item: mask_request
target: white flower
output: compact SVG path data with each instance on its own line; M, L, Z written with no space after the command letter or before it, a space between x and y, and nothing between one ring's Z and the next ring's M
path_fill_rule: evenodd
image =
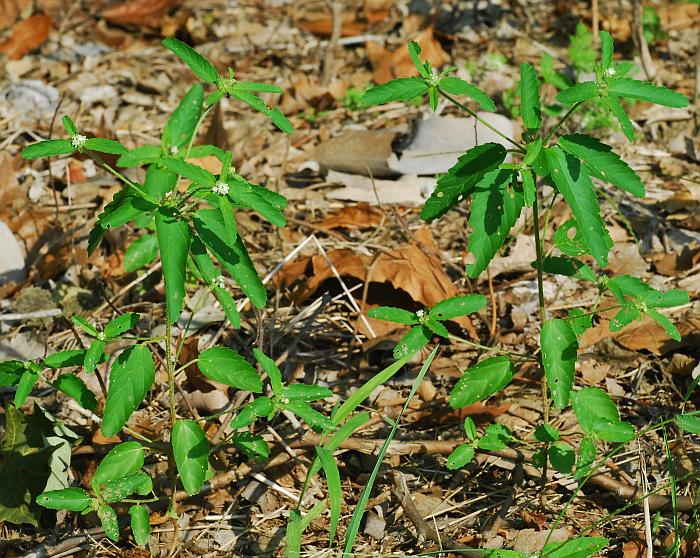
M76 134L71 137L71 143L73 148L78 149L87 141L87 137L83 135L79 134Z
M610 77L614 76L616 74L616 70L613 68L611 67L607 69L604 71L605 76Z
M213 282L214 286L220 288L225 288L225 279L223 275L220 275L214 279Z
M177 145L173 145L170 149L170 153L173 155L177 155L177 154L179 150Z
M229 186L226 182L220 181L219 181L212 187L212 191L217 194L222 195L227 195L229 191Z
M415 313L418 318L420 318L424 317L425 311L421 309L422 310L417 310L416 313Z

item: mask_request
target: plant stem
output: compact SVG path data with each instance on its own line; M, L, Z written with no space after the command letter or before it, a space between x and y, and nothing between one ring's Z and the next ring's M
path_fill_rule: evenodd
M499 130L494 126L479 116L477 113L458 101L442 90L438 88L438 90L442 96L458 107L466 112L473 117L480 123L510 143L517 147L520 152L525 152L524 146L520 144Z
M551 140L554 135L560 128L563 124L571 115L584 101L580 101L571 106L570 108L561 119L550 131L547 135L543 143L543 147Z
M453 340L459 343L483 350L496 353L507 355L514 358L523 359L521 360L539 361L538 357L532 357L532 356L507 350L480 344L472 341L470 341L454 335L450 335L449 339Z
M175 379L174 362L172 356L172 325L169 319L166 319L166 363L168 375L168 379L170 422L170 451L168 455L168 466L172 489L171 492L171 498L169 506L169 514L174 516L175 500L175 495L177 491L177 476L175 472L175 467L172 438L176 419Z
M100 157L95 153L89 150L85 150L84 152L99 164L103 169L112 174L123 182L123 183L137 191L141 196L148 200L153 200L153 197L144 192L138 185L127 178L108 164Z

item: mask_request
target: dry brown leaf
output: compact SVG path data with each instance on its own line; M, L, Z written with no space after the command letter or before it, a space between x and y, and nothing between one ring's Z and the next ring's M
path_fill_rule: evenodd
M661 29L666 32L673 30L679 30L698 25L700 21L700 5L692 3L669 3L658 6L657 11L660 21Z
M394 177L398 174L389 168L389 161L393 155L392 144L397 133L387 130L350 130L340 135L320 143L315 149L314 156L323 169L331 169L342 172L379 178L388 177Z
M367 47L368 57L374 68L373 78L376 83L381 84L397 77L409 77L419 75L405 44L392 53L374 41L367 41ZM434 35L432 27L428 27L415 38L422 51L420 56L422 60L428 60L433 67L439 68L450 62L450 58Z
M7 28L15 22L25 8L30 4L30 0L0 0L0 30Z
M101 14L103 18L114 24L129 25L152 28L160 28L166 15L181 4L183 0L129 0L129 1L104 9Z
M383 21L389 17L391 8L394 4L394 0L365 0L363 8L365 17L370 24L376 24Z
M297 25L302 29L309 32L322 37L329 37L332 32L332 19L330 13L326 12L324 13L318 13L308 14L302 19L297 21ZM365 25L357 21L354 14L347 12L343 14L341 29L341 37L356 36L362 34L365 30Z
M14 26L12 34L8 40L0 44L0 52L4 52L12 60L16 60L21 58L27 53L39 47L48 37L52 21L50 17L42 14L38 14L32 16L25 20L21 21Z
M341 228L359 230L373 228L380 224L384 215L382 211L366 203L357 203L359 204L345 206L337 211L329 212L326 217L318 226L328 229L336 229Z

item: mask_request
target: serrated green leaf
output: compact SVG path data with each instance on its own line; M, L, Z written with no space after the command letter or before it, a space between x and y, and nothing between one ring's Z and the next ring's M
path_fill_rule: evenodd
M648 308L645 313L654 320L661 325L668 336L675 341L680 342L682 338L681 334L679 331L667 316L651 308Z
M366 315L371 318L407 325L415 325L419 321L415 313L403 309L392 307L383 306L370 309Z
M450 404L452 408L462 408L484 399L503 389L512 380L514 372L512 364L507 356L496 356L484 360L465 371L450 393Z
M281 210L275 205L269 202L265 197L258 194L259 189L254 189L252 185L243 180L233 179L228 179L229 189L228 196L233 202L253 210L257 212L271 223L279 227L286 226L286 220Z
M285 404L285 408L301 418L310 426L315 430L334 429L335 425L330 419L312 407L306 402L296 400Z
M595 429L596 421L603 419L611 423L615 423L619 421L619 413L615 404L607 393L600 389L595 387L584 387L580 391L572 393L571 399L574 412L584 433L590 435L595 433Z
M461 444L452 451L448 458L446 465L448 469L453 470L458 469L465 466L471 462L475 456L475 450L473 446L466 444Z
M549 424L544 423L538 426L535 430L533 435L536 440L542 443L551 443L559 440L560 436L559 431L554 427Z
M575 334L579 337L587 330L593 326L592 319L594 314L590 313L585 313L580 307L569 310L567 318Z
M596 457L596 443L590 436L586 435L581 442L578 455L574 477L577 480L582 478L588 474Z
M571 258L559 256L549 256L542 259L542 270L546 273L557 274L594 282L596 281L596 275L590 267L579 261ZM533 261L531 265L534 269L538 269L538 261Z
M106 504L102 504L96 509L98 517L107 537L116 543L119 539L119 530L117 516L115 510L110 506Z
M582 237L583 242L601 267L607 264L608 253L612 243L604 223L600 215L600 207L590 178L585 168L578 159L566 153L560 148L556 146L545 150L552 178L557 188L561 192L572 211Z
M170 157L168 157L163 160L164 166L174 173L182 176L200 185L211 188L216 184L216 177L211 173L205 169L197 165L187 162L183 160Z
M210 444L198 423L192 420L178 419L175 424L172 434L171 442L179 476L185 489L190 496L196 495L200 492L203 485L208 467L208 460L210 448Z
M428 344L432 336L432 334L429 329L422 325L417 325L411 329L405 334L393 349L393 356L397 360L405 356L416 352Z
M167 320L171 323L175 323L179 317L183 307L183 301L186 294L185 287L186 264L191 238L191 234L188 223L173 209L162 207L156 213L156 232L162 264L166 295Z
M155 234L147 234L142 236L133 242L126 251L124 255L123 265L125 270L130 273L134 272L151 263L158 256L158 242Z
M602 97L603 104L606 105L613 114L620 124L623 133L630 143L634 141L634 127L625 110L616 97L612 96Z
M535 201L536 197L536 186L532 171L526 170L521 170L520 175L522 183L524 199L524 202L527 207L532 207Z
M94 339L90 345L86 353L83 365L87 373L93 373L98 363L102 361L104 354L104 349L106 344L104 340Z
M142 470L136 473L106 482L100 493L101 498L108 503L113 503L118 502L136 493L140 495L147 495L152 491L153 485L151 477Z
M50 355L44 359L43 364L46 367L54 369L69 367L81 366L83 365L86 352L84 349L74 349L58 352Z
M563 74L555 71L552 56L545 52L541 54L540 63L540 72L545 82L550 84L560 90L564 90L572 86L567 77Z
M275 396L279 398L282 394L283 386L283 378L280 370L275 361L266 355L258 348L254 348L253 351L254 356L263 369L268 375L272 391Z
M283 89L278 86L271 84L260 83L247 81L237 81L234 86L234 90L253 92L283 93Z
M619 331L641 317L640 311L632 304L626 304L619 310L610 322L609 327L610 331L613 332Z
M475 441L477 437L477 433L476 426L474 421L471 417L467 416L464 421L464 427L468 440Z
M106 230L114 227L118 227L136 219L146 213L156 209L156 205L143 197L139 194L135 194L132 189L127 188L117 193L98 218L98 222L99 226Z
M562 91L557 94L556 99L559 102L568 105L570 105L588 100L598 96L599 92L598 86L595 82L590 81L577 84Z
M19 381L25 369L24 365L21 361L13 360L0 362L0 387L10 387L16 385Z
M603 441L612 442L618 442L625 443L633 439L635 434L634 427L629 423L621 421L611 421L604 418L595 421L593 429L595 434Z
M327 449L321 446L317 446L316 451L321 463L327 482L330 513L330 544L332 544L335 538L336 531L340 516L343 499L343 492L341 484L339 470L331 452Z
M488 172L496 169L505 159L507 152L502 145L495 143L485 143L469 150L458 158L458 162L443 176L439 179L435 190L425 204L420 214L420 218L425 221L431 221L441 216L469 195Z
M146 176L144 182L144 190L154 197L159 198L174 190L177 184L178 178L177 174L162 166L162 158L158 163L149 165L146 172Z
M678 415L675 418L677 425L684 431L693 434L700 434L700 418L697 414L691 413L684 414Z
M160 158L162 153L161 147L156 145L144 145L132 149L121 155L116 164L120 167L129 168L157 162Z
M44 492L36 497L36 502L43 507L50 509L60 509L81 512L90 507L91 499L87 491L83 489L75 487L71 487L62 489Z
M590 136L579 134L572 134L558 138L558 145L567 152L583 161L591 175L610 183L635 196L641 198L645 197L644 185L638 175L613 151L611 147Z
M162 133L162 145L166 152L174 155L178 153L180 149L185 149L191 142L195 133L201 117L204 98L203 88L199 83L195 83L183 98L168 119Z
M145 460L145 453L143 448L139 442L133 441L117 444L101 461L92 478L92 484L93 488L97 488L101 485L109 481L128 476L133 474L143 467Z
M535 69L531 64L520 64L520 96L521 102L520 106L522 122L527 130L532 131L538 130L541 124L540 86Z
M14 405L18 408L23 405L33 389L39 378L39 374L35 371L30 369L26 369L19 380L15 394L14 401Z
M676 108L683 108L688 106L689 102L688 98L677 92L664 87L654 85L653 83L627 78L617 78L609 80L607 90L610 95L641 101L644 101L660 105Z
M74 399L84 408L93 411L97 408L97 401L94 394L79 377L73 374L65 373L54 380L52 384L55 388L63 392L70 397Z
M262 396L255 399L250 403L244 406L229 425L232 430L235 430L246 427L254 422L260 417L266 417L273 413L275 409L274 403L270 398Z
M482 110L493 112L497 110L494 102L487 94L477 87L457 77L444 77L439 84L439 88L450 94L467 96L477 102Z
M478 442L477 444L480 449L491 451L497 451L505 449L507 447L507 443L513 439L507 427L501 424L491 424L486 427L484 435Z
M214 156L222 162L226 155L227 151L217 146L211 145L196 145L191 147L188 159L194 159L201 158L207 156Z
M225 347L213 347L200 353L198 360L198 365L203 374L209 378L233 387L255 393L262 393L262 381L255 368L237 352Z
M548 451L549 460L555 470L562 474L570 474L574 468L576 457L573 448L567 443L563 441L557 441L549 446Z
M294 129L291 123L278 109L269 107L262 99L251 93L233 90L230 95L249 105L269 118L275 126L285 133L289 134L293 133Z
M613 41L611 36L608 32L604 30L600 32L599 36L601 44L601 67L603 71L607 70L611 67L612 63L613 55Z
M62 124L66 132L69 136L73 136L78 134L77 128L74 122L69 115L64 115L62 118Z
M435 334L447 339L449 338L449 330L441 322L434 318L430 316L421 323L426 327Z
M583 235L579 229L575 218L571 218L558 226L553 235L553 240L558 249L568 256L579 256L589 253L583 242ZM569 231L575 228L575 234L570 239Z
M490 262L500 249L520 214L524 205L524 197L521 189L510 186L516 174L510 170L499 170L488 172L476 186L473 193L469 224L472 230L469 236L468 252L472 254L475 261L466 265L467 275L472 278L478 277L488 266Z
M121 352L111 369L108 393L105 405L102 427L103 434L108 437L116 435L126 423L133 412L142 402L155 381L155 366L149 349L144 345L134 345Z
M415 41L410 41L407 47L411 58L414 64L420 75L426 78L431 77L430 74L423 63L421 61L419 56L421 52L421 48L419 44Z
M261 436L248 432L241 432L233 435L231 439L232 443L242 451L250 458L260 458L265 459L269 457L270 453L269 447L266 441Z
M559 319L547 320L543 325L540 338L542 360L546 378L554 404L558 408L563 409L568 405L570 393L573 386L578 345L574 332L566 321Z
M58 155L65 155L73 153L75 150L72 144L71 140L58 139L37 142L26 147L22 150L21 155L24 159L33 160L42 157L48 157Z
M608 546L609 540L604 537L579 537L560 543L550 543L544 547L544 555L548 558L587 558Z
M128 510L131 518L131 527L134 540L138 546L147 546L151 530L150 527L150 516L145 506L141 505L134 505Z
M333 396L333 392L329 388L320 386L313 384L293 384L286 387L283 391L283 397L284 397L290 400L297 400L312 401L327 398Z
M111 320L105 327L104 334L107 339L114 339L119 337L124 333L135 327L139 323L140 317L138 313L131 312L127 312Z
M219 77L217 70L208 60L188 45L183 42L171 37L163 39L162 44L171 51L186 64L187 64L196 76L208 83L215 84Z
M82 148L102 153L122 155L127 153L127 149L118 141L100 138L90 138L83 144Z
M477 312L485 307L488 300L484 295L466 295L448 298L442 301L433 306L429 311L430 316L438 320L448 320L468 315Z

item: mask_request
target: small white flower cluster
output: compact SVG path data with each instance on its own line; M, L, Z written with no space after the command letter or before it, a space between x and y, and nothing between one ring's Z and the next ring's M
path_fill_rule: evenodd
M415 314L416 314L417 317L420 318L424 317L425 313L424 310L420 309L422 310L417 310Z
M218 181L212 188L213 192L219 195L227 195L229 191L229 186L226 182L220 181Z
M610 67L604 71L604 75L608 77L611 77L615 75L616 74L616 70L614 68Z
M71 144L73 148L77 149L81 147L87 141L87 137L83 135L79 134L76 134L71 137Z
M225 279L223 275L220 275L214 279L212 284L216 287L221 288L225 288Z
M177 145L173 145L170 149L170 153L173 155L177 155L179 150L179 149Z

